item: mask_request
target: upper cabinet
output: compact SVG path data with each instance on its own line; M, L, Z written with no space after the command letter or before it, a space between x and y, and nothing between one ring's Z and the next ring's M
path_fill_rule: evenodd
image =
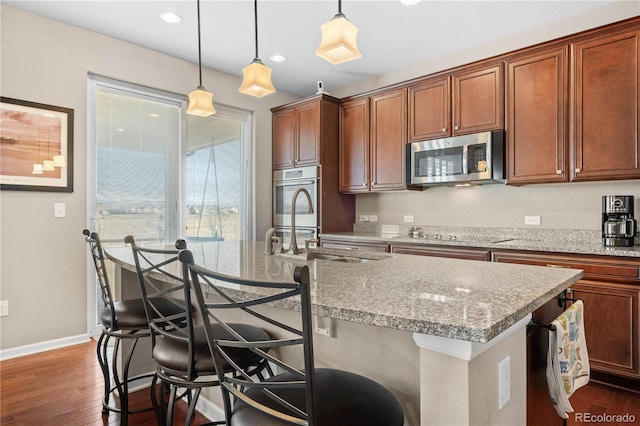
M530 183L565 182L569 179L566 169L568 151L567 147L568 133L567 128L568 62L568 49L566 45L554 48L523 55L506 61L506 105L507 183L517 185Z
M412 142L473 133L504 128L504 81L502 63L489 66L477 69L466 69L448 76L441 76L425 79L408 87L408 141Z
M344 102L340 109L340 192L351 193L398 189L405 189L405 152L407 129L407 117L406 113L407 95L406 87L377 94L370 97Z
M640 146L638 136L638 124L640 120L639 89L639 68L638 59L640 55L639 35L640 31L636 28L630 31L593 37L571 44L571 51L573 64L572 99L572 122L571 181L618 179L633 179L640 178Z
M272 109L272 153L273 169L279 169L322 164L323 147L327 144L337 144L337 100L324 95L307 99L302 102Z

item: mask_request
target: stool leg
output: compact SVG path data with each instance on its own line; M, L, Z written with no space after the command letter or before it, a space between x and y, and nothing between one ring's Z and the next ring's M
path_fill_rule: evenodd
M197 401L199 397L201 390L201 388L197 388L193 389L194 393L189 399L189 405L187 414L185 422L185 426L190 426L195 412ZM191 391L189 394L191 395Z
M97 343L97 349L96 349L98 361L103 374L104 384L104 394L102 400L102 407L103 405L102 414L108 414L109 410L107 409L109 397L110 383L110 378L109 367L107 359L107 350L109 338L110 336L104 333L102 333Z

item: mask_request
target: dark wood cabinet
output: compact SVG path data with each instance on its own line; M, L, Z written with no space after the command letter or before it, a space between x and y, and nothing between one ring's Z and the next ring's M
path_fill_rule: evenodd
M608 283L604 284L588 280L582 280L578 283L573 285L570 293L572 298L584 300L585 310L585 332L590 364L593 370L640 379L640 362L638 346L639 331L638 326L638 300L640 292L640 286Z
M640 336L638 300L640 289L640 259L621 258L602 256L559 254L511 251L497 251L492 253L492 261L580 269L584 270L584 277L571 287L570 293L573 297L584 300L586 338L592 374L597 380L621 387L638 389L640 385Z
M451 91L450 76L444 76L427 79L417 84L408 87L408 142L415 142L449 136L451 133Z
M502 129L504 124L504 88L503 65L499 63L477 69L462 70L449 76L439 76L422 80L408 87L408 140L412 142L466 134L498 129Z
M571 157L572 181L616 179L640 179L640 149L638 124L640 120L639 89L640 32L637 28L621 33L607 34L588 38L572 44L571 49L573 72L572 95L572 122L573 128Z
M569 174L567 170L568 140L567 115L568 99L568 46L562 46L545 51L532 53L506 61L506 122L507 184L516 185L533 183L562 182L568 181Z
M402 88L376 95L371 97L371 163L370 190L382 190L405 189L405 174L407 131L407 117L406 113L407 97L406 89Z
M502 129L504 125L504 88L503 65L499 64L475 70L465 71L452 75L452 96L453 104L452 121L453 127L452 136L460 135L498 129Z
M339 190L346 193L369 192L369 134L370 130L369 111L369 98L355 100L346 102L340 105L340 114L339 118L340 134L339 175Z
M426 256L441 257L470 260L489 261L491 260L491 253L489 250L478 248L443 246L428 246L412 244L392 244L390 248L392 253Z
M344 102L340 108L340 192L353 193L397 189L405 189L406 102L406 88L401 88L365 98Z
M273 169L279 169L322 164L323 160L323 152L326 146L337 146L338 106L338 100L325 95L321 95L305 99L299 102L272 109L272 163Z

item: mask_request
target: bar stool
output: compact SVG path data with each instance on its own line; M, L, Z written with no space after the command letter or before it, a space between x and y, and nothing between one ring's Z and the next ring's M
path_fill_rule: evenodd
M294 273L294 282L274 282L238 278L211 271L195 264L192 252L183 249L179 254L186 286L189 275L198 315L202 320L222 389L227 425L238 426L283 426L292 424L314 426L402 426L404 422L403 410L395 396L384 387L371 379L346 371L324 368L314 369L309 278L308 266L296 266ZM237 311L252 315L257 323L264 322L278 338L271 341L244 338L225 322L218 312ZM262 381L252 378L244 368L233 361L235 353L240 350L249 350L275 365L281 373ZM261 309L264 305L292 307L301 314L300 328L283 323L268 315L268 311ZM297 368L281 357L283 351L292 354L296 347L302 354L303 368ZM203 292L220 295L220 302L205 302ZM233 339L226 339L215 334L214 329L222 327ZM282 350L272 354L265 352L265 347L277 347Z
M152 357L156 365L156 373L152 383L152 402L155 409L158 424L172 425L175 400L187 396L188 408L185 425L189 425L193 419L197 402L202 388L215 386L219 386L218 374L211 355L204 329L201 325L195 323L192 307L190 287L183 279L181 266L178 260L179 249L183 249L187 246L184 240L178 240L173 248L167 249L137 246L133 236L128 235L124 241L131 246L150 328L152 345ZM247 350L241 350L233 354L233 362L243 366L251 376L264 380L263 370L270 374L268 363L260 357ZM270 337L263 329L247 324L229 324L234 332L249 339L269 341ZM177 304L184 309L178 314L164 315L158 305L160 301ZM214 331L216 336L226 339L234 339L224 329ZM157 379L161 382L159 392L161 396L160 401L156 389ZM168 405L164 402L168 392ZM224 422L216 422L212 424L224 424ZM178 394L185 389L183 395Z
M128 425L128 415L152 410L152 407L130 410L128 397L129 383L153 377L151 373L129 377L129 369L132 357L139 339L150 336L149 328L142 299L135 299L114 301L105 265L104 255L98 233L84 229L83 233L88 244L94 263L102 299L105 305L100 315L102 326L102 332L97 344L97 356L104 380L104 392L102 400L103 413L115 412L120 413L120 425ZM121 351L120 344L125 338L130 341L129 349L122 356L123 364L121 378L116 363ZM109 362L108 351L109 342L113 337L114 341L111 363ZM111 396L116 394L116 390L120 401L119 407L110 403ZM177 312L175 306L166 304L162 307L169 312ZM111 377L115 384L111 387Z

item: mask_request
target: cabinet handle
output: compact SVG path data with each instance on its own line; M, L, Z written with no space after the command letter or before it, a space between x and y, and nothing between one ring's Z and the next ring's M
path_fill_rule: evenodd
M562 170L556 170L556 174L559 175L563 174L562 173Z
M365 182L363 182L363 186L367 186L367 183Z
M289 160L289 163L292 164L293 164L293 160Z
M442 131L444 133L445 133L447 129L446 128L442 128L441 132Z
M576 168L575 171L576 173L580 173L581 171L581 169L580 168Z
M459 130L459 126L457 124L454 128L454 130Z

